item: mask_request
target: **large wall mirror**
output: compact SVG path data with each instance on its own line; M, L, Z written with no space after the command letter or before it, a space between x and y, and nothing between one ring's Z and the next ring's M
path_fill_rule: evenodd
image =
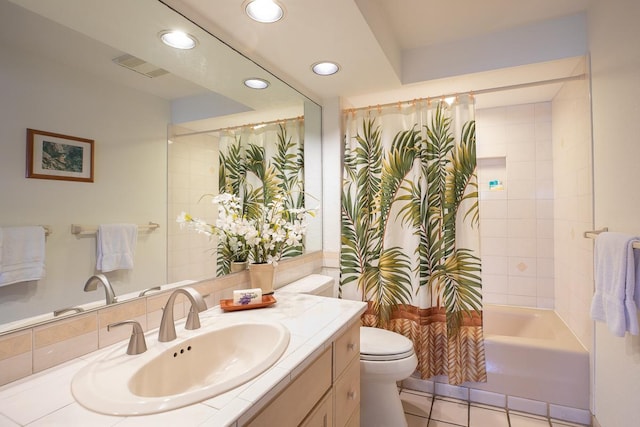
M55 0L0 0L0 135L0 227L46 225L49 231L45 244L45 278L0 287L0 333L25 325L24 319L39 321L61 308L79 306L90 308L104 305L105 291L83 292L84 283L96 273L96 227L101 224L158 224L158 228L139 228L133 269L105 273L119 298L135 297L144 289L184 280L198 280L216 276L214 244L196 233L184 234L175 220L175 213L185 208L204 215L212 208L199 200L202 194L218 192L219 137L233 129L253 129L259 135L261 127L298 120L303 122L301 137L304 145L304 189L309 193L308 208L321 205L320 107L158 0ZM94 182L25 177L27 128L94 141ZM176 28L196 37L196 48L182 51L160 43L159 33ZM319 214L310 221L304 251L322 250L321 221ZM257 78L269 81L268 89L256 90L243 85L244 78ZM84 233L72 233L73 224L83 226Z

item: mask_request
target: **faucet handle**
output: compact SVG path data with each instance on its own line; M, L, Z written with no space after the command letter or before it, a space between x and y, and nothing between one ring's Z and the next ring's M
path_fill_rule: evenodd
M189 311L187 319L185 326L185 329L189 330L193 330L197 329L201 327L201 325L198 313L199 311L192 305Z
M143 353L147 350L147 348L143 330L139 322L132 320L123 321L110 324L106 327L108 332L112 328L130 324L133 326L131 335L126 353L130 355L135 355Z

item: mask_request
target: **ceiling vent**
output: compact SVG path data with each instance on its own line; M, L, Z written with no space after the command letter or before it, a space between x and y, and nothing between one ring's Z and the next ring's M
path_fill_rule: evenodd
M141 74L150 78L160 77L161 76L169 73L169 72L152 64L146 62L140 59L129 54L125 54L113 59L113 62L119 65Z

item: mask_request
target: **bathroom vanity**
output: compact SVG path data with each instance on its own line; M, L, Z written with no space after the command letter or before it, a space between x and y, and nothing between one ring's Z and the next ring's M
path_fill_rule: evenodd
M359 426L360 373L359 360L359 335L360 317L366 307L366 303L276 291L277 303L267 308L229 312L223 312L218 305L200 314L204 324L213 324L217 321L279 322L290 331L290 340L287 350L275 364L255 378L233 389L206 400L174 410L148 415L126 417L102 414L85 409L71 396L70 385L77 372L108 352L126 351L127 342L122 342L4 386L0 388L0 422L6 426L35 424L42 425L163 425L175 422L184 425L239 426ZM183 320L176 323L178 340L186 334ZM151 346L157 339L157 329L144 335Z

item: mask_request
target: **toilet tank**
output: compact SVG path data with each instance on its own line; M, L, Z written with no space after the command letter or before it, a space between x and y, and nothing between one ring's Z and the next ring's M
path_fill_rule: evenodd
M278 292L302 293L329 297L334 297L334 277L318 274L311 274L289 284L277 289Z

